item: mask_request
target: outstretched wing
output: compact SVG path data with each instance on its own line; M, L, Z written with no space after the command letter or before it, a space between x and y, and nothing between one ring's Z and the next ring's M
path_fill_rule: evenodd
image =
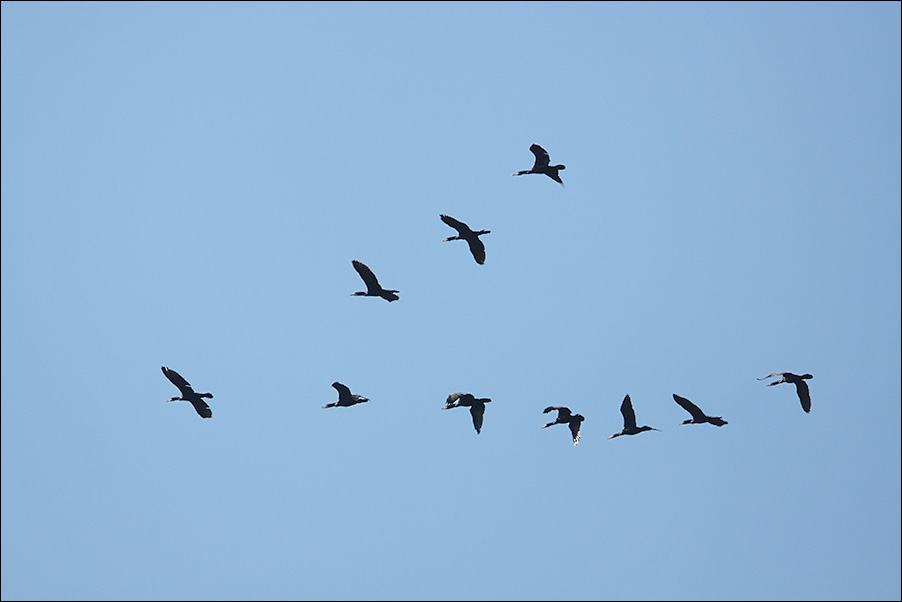
M481 431L485 409L485 403L475 403L470 407L470 411L472 418L474 427L478 435Z
M456 392L449 395L446 400L446 407L455 407L459 405L471 405L475 399L473 395L469 393Z
M674 393L673 397L676 402L696 419L701 419L705 418L705 414L693 403L689 400Z
M534 170L543 169L549 165L550 161L550 157L547 151L538 144L533 144L530 146L530 150L536 157L533 168Z
M757 378L757 380L766 380L766 379L778 376L782 376L788 373L784 372L774 372L762 378Z
M636 429L636 418L629 394L627 394L622 403L620 410L624 419L624 426L630 429Z
M212 418L212 412L208 404L200 398L191 398L189 400L198 414L203 418Z
M472 235L466 238L471 253L478 264L483 265L485 261L486 257L484 243L480 240L478 236Z
M568 407L562 406L549 406L544 409L543 413L548 413L557 409L558 413L558 419L567 419L571 416L571 412Z
M179 374L175 371L164 366L161 367L164 374L180 391L183 397L194 393L192 386ZM202 403L206 406L205 402L200 402Z
M811 402L809 390L807 383L803 380L800 379L795 382L797 391L803 410L807 413L809 413L811 408Z
M468 234L472 233L472 232L468 225L453 218L444 214L440 214L440 217L443 222L455 229L456 229L461 236L465 236Z
M352 260L352 264L355 269L363 280L368 290L373 291L378 291L382 289L375 275L366 265L361 262L356 260Z
M569 426L573 439L574 445L576 445L580 438L580 434L581 420L572 420L569 422Z
M333 382L331 386L337 390L339 395L339 400L342 401L351 400L351 392L349 388L345 385L337 381Z
M559 169L550 169L546 171L545 170L545 174L563 186L564 184L559 174Z

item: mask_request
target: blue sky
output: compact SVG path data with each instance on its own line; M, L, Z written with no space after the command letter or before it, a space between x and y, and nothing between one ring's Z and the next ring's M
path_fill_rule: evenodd
M900 599L900 3L2 3L2 598L6 599L711 599ZM213 419L202 420L187 403L165 403L176 391L159 370L165 364L213 396ZM484 230L487 259L480 267L439 217L442 212ZM812 413L803 413L791 384L769 387L755 379L775 371L811 372ZM491 398L478 436L465 409L439 410L456 390ZM362 287L350 260L364 261L401 300L349 296ZM547 405L565 405L586 417L575 448L564 425L542 430ZM563 187L543 175L511 176L532 165L532 142L565 166ZM661 431L607 440L621 428L620 402L629 393L639 420ZM671 394L685 396L729 425L687 425ZM321 409L337 398L333 380L372 400L350 408Z

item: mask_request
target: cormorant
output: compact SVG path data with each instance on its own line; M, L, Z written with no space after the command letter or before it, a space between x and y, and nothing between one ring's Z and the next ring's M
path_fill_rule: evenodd
M366 265L361 262L356 260L352 260L352 265L366 284L367 290L352 293L351 296L376 296L381 297L390 302L399 299L398 290L384 289L382 288L373 272Z
M181 400L190 402L198 414L203 418L212 418L212 412L208 404L202 398L214 398L211 393L200 393L195 392L191 385L179 374L175 371L162 365L161 369L164 374L179 390L181 395L177 397L173 397L167 400L167 402L177 401Z
M660 430L649 426L637 427L636 419L629 394L627 394L622 403L620 410L623 416L624 424L621 432L611 435L609 439L624 435L634 435L649 430Z
M481 235L490 233L490 230L484 230L474 231L470 229L468 225L444 214L440 214L441 220L458 231L458 235L443 239L443 242L455 240L466 240L469 246L471 252L476 262L481 265L485 263L485 248L483 242L478 238Z
M478 435L481 431L485 409L485 404L492 401L488 398L475 398L471 393L463 393L457 392L449 395L446 400L445 406L441 408L442 410L460 407L469 407L475 429Z
M559 183L563 186L563 183L559 175L559 171L565 169L565 166L560 164L552 166L550 164L550 158L547 151L537 144L531 144L530 150L536 158L532 169L519 171L513 174L515 176L527 174L544 174L548 176Z
M759 378L756 380L765 380L772 377L781 376L781 379L770 383L766 386L772 386L783 383L791 383L795 384L797 393L803 409L806 413L810 412L811 404L809 389L807 384L804 380L813 378L812 374L797 375L790 372L775 372L763 378Z
M331 386L337 390L339 395L338 401L333 403L329 403L323 406L323 408L338 407L346 407L369 401L369 399L357 394L351 394L350 389L345 385L336 381Z
M541 427L542 429L558 424L568 424L570 430L572 435L574 445L577 444L580 438L580 430L581 424L584 420L583 416L579 414L572 414L569 408L562 406L549 406L544 409L542 413L548 413L557 409L558 414L554 421L548 423Z
M689 400L674 393L673 398L679 405L692 415L691 419L685 420L679 424L694 424L709 423L719 427L729 423L718 416L708 416L697 406Z

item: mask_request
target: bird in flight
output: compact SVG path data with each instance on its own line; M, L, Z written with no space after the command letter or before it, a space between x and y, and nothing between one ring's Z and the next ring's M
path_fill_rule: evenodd
M579 414L572 414L569 408L562 406L549 406L544 409L543 413L548 413L557 409L558 414L554 421L548 423L542 426L543 429L557 424L568 424L570 430L572 435L574 446L577 444L580 438L580 430L581 424L584 420L583 416Z
M490 233L490 230L484 230L474 231L466 224L444 214L440 214L441 220L448 225L457 230L458 235L445 238L443 242L455 240L466 240L470 250L476 262L481 265L484 264L486 258L484 245L478 236Z
M561 184L563 187L563 182L559 175L559 171L565 169L565 166L561 164L552 166L550 164L550 158L548 152L538 144L532 144L529 149L535 156L535 162L531 169L519 171L513 174L515 176L527 174L544 174Z
M345 385L336 381L331 386L337 390L339 395L338 401L324 405L323 408L340 407L346 407L369 401L369 399L357 394L351 394L350 389Z
M649 426L637 427L636 419L629 394L627 394L623 400L620 410L623 416L624 424L621 432L613 434L608 438L611 439L623 435L634 435L649 430L660 430Z
M797 375L790 372L774 372L765 377L756 380L765 380L769 378L780 376L781 379L770 383L766 386L772 386L783 383L792 383L796 386L796 390L803 409L806 413L810 412L811 406L811 400L808 385L803 381L814 378L811 374Z
M390 302L399 299L398 290L383 289L376 277L369 267L357 260L352 260L352 264L355 269L363 280L368 290L351 293L351 296L374 296L381 297Z
M449 395L446 400L445 406L441 408L442 410L460 407L469 407L475 429L478 435L481 431L486 403L491 402L490 398L475 398L471 393L463 393L457 392Z
M692 418L683 421L679 424L694 424L709 423L719 427L729 423L718 416L708 416L697 406L689 400L674 393L673 398L681 407L691 414Z
M212 418L212 412L208 404L202 398L213 398L212 393L199 393L195 392L191 385L179 374L175 371L162 365L161 369L164 374L179 390L181 395L167 400L167 402L177 401L181 400L190 402L198 414L203 418Z

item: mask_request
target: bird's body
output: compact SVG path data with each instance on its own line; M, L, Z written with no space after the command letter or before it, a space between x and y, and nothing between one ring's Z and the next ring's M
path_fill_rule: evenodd
M624 425L621 432L611 435L609 439L624 435L634 435L649 430L660 430L649 426L637 427L636 418L631 402L630 396L627 394L622 402L620 410L623 416Z
M780 376L780 380L769 383L767 386L772 386L783 383L792 383L796 386L796 390L802 407L806 413L810 412L811 406L810 392L807 384L805 380L814 378L811 374L797 375L790 372L774 372L765 377L756 380L765 380L769 378Z
M369 401L369 399L357 394L351 394L350 389L345 385L336 381L331 386L337 390L339 395L338 401L324 405L323 408L340 407L346 407Z
M583 416L579 414L572 414L569 408L562 406L549 406L544 409L542 413L548 413L557 409L558 414L554 421L548 423L542 426L543 429L557 424L568 424L575 446L580 438L580 432L581 424L584 420Z
M708 416L697 406L689 400L674 393L673 397L676 402L688 412L692 415L691 419L684 420L681 424L696 424L709 423L719 427L729 423L718 416Z
M360 291L352 293L351 296L374 296L381 297L390 302L399 299L398 290L387 289L383 289L376 277L369 267L357 260L352 260L352 264L355 269L363 280L367 288L367 291Z
M491 402L490 398L475 398L471 393L458 393L449 394L442 410L460 407L469 407L475 429L478 435L481 431L486 403Z
M529 174L544 174L561 184L563 187L563 182L559 175L559 171L565 169L565 166L561 164L552 166L550 164L550 157L547 151L538 144L532 144L529 149L535 156L535 162L531 169L519 171L513 174L514 176Z
M162 365L161 369L164 374L179 390L181 395L167 400L168 402L177 401L186 401L190 402L198 414L203 418L212 418L212 412L208 404L202 398L213 398L212 393L199 393L195 392L192 386L179 374L175 371Z
M441 220L458 231L458 235L445 238L443 242L455 240L466 240L472 255L477 263L481 265L484 264L486 258L484 245L478 236L490 233L490 230L484 230L474 231L466 224L444 214L440 214Z

